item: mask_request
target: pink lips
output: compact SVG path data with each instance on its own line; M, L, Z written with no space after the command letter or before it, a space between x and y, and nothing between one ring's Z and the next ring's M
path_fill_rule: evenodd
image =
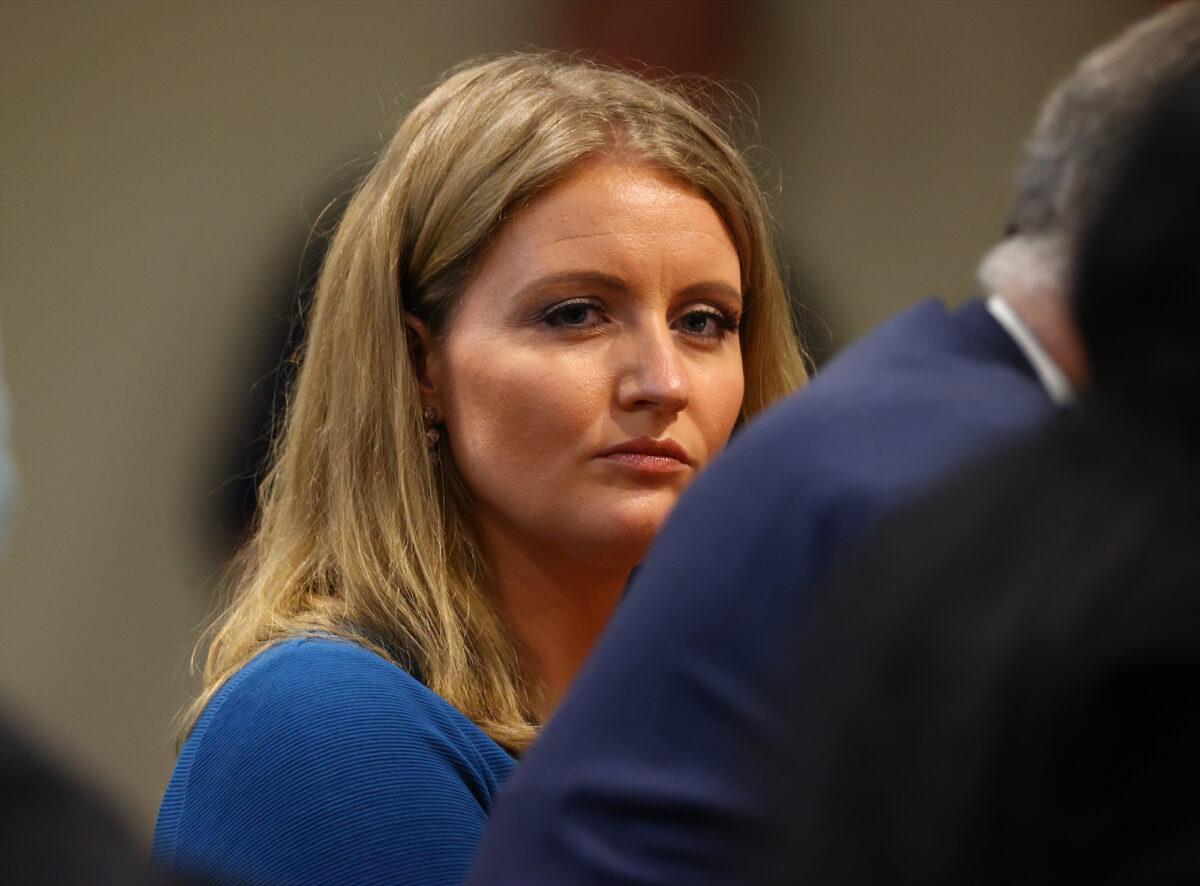
M643 437L627 441L602 451L595 457L617 462L640 471L662 473L674 472L693 464L686 451L675 441L668 439L658 440L647 437Z

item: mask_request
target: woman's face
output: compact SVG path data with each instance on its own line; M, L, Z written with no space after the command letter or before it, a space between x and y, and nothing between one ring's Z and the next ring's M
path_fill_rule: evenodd
M743 398L743 370L737 329L742 309L740 264L734 245L713 207L695 192L647 164L596 161L587 164L506 221L465 293L440 343L428 351L426 402L436 405L445 423L446 443L473 499L486 544L520 545L527 553L566 557L602 568L627 568L637 563L685 487L725 444L735 424Z

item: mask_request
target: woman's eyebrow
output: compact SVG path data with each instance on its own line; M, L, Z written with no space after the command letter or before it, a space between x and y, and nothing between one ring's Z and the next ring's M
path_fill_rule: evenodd
M627 292L628 286L624 280L614 275L600 271L588 270L569 270L553 273L537 278L519 289L520 295L532 295L569 285L593 287L610 291ZM721 281L700 281L687 286L678 292L678 296L687 298L698 297L719 297L740 305L745 301L741 290Z
M679 296L690 298L695 297L716 297L725 299L740 306L744 301L744 296L741 290L721 281L701 281L685 287L679 292Z
M591 270L569 270L553 273L537 278L519 289L519 295L532 295L569 285L594 287L610 291L624 292L628 290L626 283L619 277L604 272Z

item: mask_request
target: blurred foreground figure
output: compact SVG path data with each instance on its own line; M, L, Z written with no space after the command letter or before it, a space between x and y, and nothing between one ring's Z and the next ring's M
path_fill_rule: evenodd
M792 804L768 802L800 750L790 710L810 673L794 657L815 596L810 589L885 515L950 471L1040 426L1087 381L1087 361L1068 305L1069 278L1078 240L1128 143L1128 132L1157 89L1200 59L1200 5L1173 5L1092 54L1049 98L1032 137L1019 176L1012 234L992 251L980 272L990 297L953 313L935 301L919 305L849 349L806 390L750 427L684 497L570 696L502 794L474 871L473 883L748 883L761 858L779 858L776 827ZM872 588L881 598L891 593L888 584Z
M31 886L71 884L94 886L138 886L175 881L156 875L134 847L127 834L104 804L43 758L12 729L7 719L0 715L0 882ZM10 510L15 471L8 455L8 421L6 392L0 376L0 547Z
M0 882L31 886L71 884L94 886L139 886L180 882L152 870L108 807L43 758L12 731L7 722L0 720L0 851Z
M1200 882L1200 505L1200 131L1200 76L1197 72L1151 122L1088 244L1081 269L1079 314L1097 379L1095 396L1079 414L1061 418L1045 437L954 483L907 513L878 538L868 557L830 591L828 609L796 664L810 676L795 715L796 748L778 769L794 774L776 805L790 822L791 842L776 870L779 882L971 884L1011 883L1176 884Z

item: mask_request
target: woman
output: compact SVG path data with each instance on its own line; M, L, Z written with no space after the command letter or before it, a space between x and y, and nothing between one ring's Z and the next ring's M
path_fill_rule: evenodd
M734 427L804 381L803 363L769 239L764 197L721 129L679 94L633 76L547 55L517 54L454 72L409 115L348 207L323 266L302 365L263 494L260 525L242 560L234 601L216 625L186 743L160 811L155 857L179 869L252 881L450 883L463 877L495 791L555 705L611 613L629 576L684 487L724 444Z

